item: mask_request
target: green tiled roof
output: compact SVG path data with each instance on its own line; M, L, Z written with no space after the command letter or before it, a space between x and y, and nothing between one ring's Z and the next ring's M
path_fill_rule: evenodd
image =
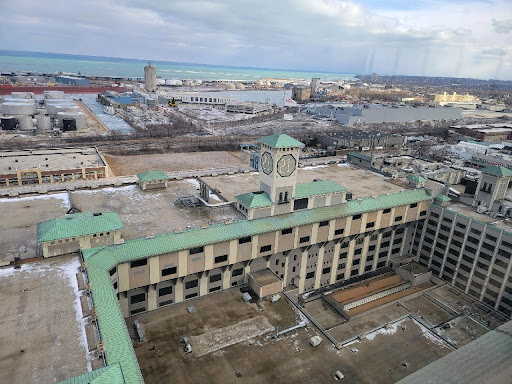
M349 152L349 156L355 157L363 160L370 161L372 160L371 156L365 155L361 153L357 152Z
M481 172L489 174L500 177L505 177L512 176L512 171L507 168L499 166L492 165L487 167L480 169Z
M43 222L37 224L37 241L38 243L86 235L123 229L124 227L117 213L108 212L96 213L85 212L67 215L63 218L59 218Z
M423 177L419 175L415 174L413 175L408 175L406 178L407 180L419 183L422 183L428 181Z
M128 240L123 244L83 250L82 254L86 262L88 279L91 285L91 293L94 306L97 312L97 318L101 339L104 343L106 360L109 365L119 363L126 383L142 383L142 378L120 307L109 276L109 270L118 264L186 249L284 229L366 212L430 200L432 196L424 189L415 189L392 194L352 201L339 205L294 212L277 216L251 220L242 220L229 224L219 224L204 228L194 228L183 232L158 235L153 238L143 238Z
M312 196L325 194L338 192L342 191L346 191L347 189L339 184L331 180L324 181L319 181L307 183L301 183L296 185L295 198L296 199L304 198Z
M169 178L164 172L156 170L151 170L153 171L149 171L138 174L137 176L140 181L145 181L164 180L168 180Z
M274 148L297 147L304 147L303 143L286 134L279 134L277 133L272 135L261 138L257 142L262 143Z
M259 193L260 192L250 192L245 194L235 196L235 199L247 208L251 208L264 207L273 205L273 203L269 197L267 193L263 192Z
M84 374L70 379L59 382L58 384L123 384L125 383L120 365L116 363Z

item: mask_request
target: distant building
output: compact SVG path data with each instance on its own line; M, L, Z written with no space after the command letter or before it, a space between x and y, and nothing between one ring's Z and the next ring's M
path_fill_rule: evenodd
M439 105L443 106L449 103L475 103L480 101L477 97L467 94L460 95L455 92L452 94L448 94L445 92L442 94L434 94L434 102L439 104Z
M363 167L369 169L373 168L374 160L372 156L357 152L349 152L347 160L348 160L348 162L358 166Z
M148 65L144 67L144 69L145 89L150 92L152 92L156 91L157 87L156 74L156 69L151 64L151 62L148 62Z
M311 88L302 86L295 86L292 90L292 99L297 102L302 103L310 100L311 94Z
M352 148L362 148L367 147L371 149L394 148L402 146L404 141L404 137L400 135L376 132L359 132L355 131L351 132L341 131L329 136L323 135L317 136L317 141L325 148L333 148L337 149Z
M267 111L271 111L272 109L271 105L264 103L247 102L243 102L233 103L231 102L226 104L226 112L237 113L251 114L255 114Z
M476 141L487 142L498 142L505 141L512 138L512 124L502 123L496 123L492 124L483 124L461 125L453 125L449 127L459 134L464 135L475 138Z
M0 151L0 187L33 184L57 183L61 182L83 180L91 180L109 177L109 168L106 162L94 146L87 148L73 148L9 151Z
M428 107L389 106L375 105L367 105L363 106L359 105L353 106L337 106L317 107L314 109L308 109L308 113L314 114L335 119L339 124L350 126L361 124L371 124L414 121L423 120L427 121L442 120L456 120L461 118L462 114L462 108L436 107L437 108Z
M61 83L66 84L78 86L89 86L91 85L91 81L89 79L85 78L69 76L56 76L55 80L57 83Z

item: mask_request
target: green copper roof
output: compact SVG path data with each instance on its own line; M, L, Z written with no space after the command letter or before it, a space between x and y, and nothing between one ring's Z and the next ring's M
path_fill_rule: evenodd
M59 382L58 384L123 384L125 383L120 365L116 363L84 374L70 379Z
M445 195L440 194L436 196L435 199L440 201L443 202L448 202L452 200L452 199Z
M169 178L164 172L156 170L151 170L153 171L149 171L138 174L137 176L140 181L145 181L164 180L168 180Z
M512 176L512 171L507 168L499 166L492 165L487 167L480 169L481 172L489 174L500 177L505 177Z
M63 218L59 218L43 222L37 224L37 241L38 243L87 235L91 234L123 229L124 227L117 213L108 212L96 213L85 212L67 215Z
M427 181L428 180L423 177L419 175L416 174L412 175L408 175L406 178L407 180L419 183L422 183Z
M250 192L245 194L235 196L235 199L247 208L251 208L264 207L273 205L273 203L266 192Z
M128 240L123 244L83 250L82 254L86 262L88 279L91 285L91 296L98 315L98 323L101 339L104 343L106 360L109 365L119 363L126 383L142 383L142 378L120 307L109 276L109 270L121 263L191 248L279 230L381 209L431 200L432 196L424 189L415 189L387 195L382 195L375 198L370 197L334 206L298 211L292 213L252 220L242 220L229 224L213 225L207 228L194 228L183 232L158 235L153 238L143 238Z
M358 152L349 152L349 156L358 158L363 160L370 161L372 160L372 157Z
M295 199L305 198L307 197L337 192L346 191L347 189L339 184L331 180L325 181L319 181L307 183L301 183L296 185Z
M259 139L258 142L265 144L273 148L296 147L304 147L303 143L286 134L279 134L277 133L272 135L264 137Z

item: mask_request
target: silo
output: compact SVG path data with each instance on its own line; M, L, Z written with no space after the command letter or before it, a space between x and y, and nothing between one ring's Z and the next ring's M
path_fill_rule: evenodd
M49 116L47 115L42 114L36 116L37 128L40 130L45 130L43 131L51 130L51 120Z
M16 130L17 128L18 122L16 118L12 116L2 116L0 119L0 123L2 130Z
M31 116L24 115L26 116L19 116L17 117L18 121L18 129L23 131L27 131L35 129L34 128L34 126L33 121Z
M82 129L87 127L86 123L85 114L82 112L59 112L56 114L58 122L58 125L61 129L63 126L63 120L66 119L74 119L76 122L76 128L78 129Z
M11 98L16 99L34 99L34 93L32 92L11 92Z
M145 89L150 92L152 92L156 91L156 69L151 64L151 62L148 62L148 65L144 67L144 69Z
M35 104L20 103L10 102L4 102L1 106L1 112L5 114L14 115L31 115L35 114L36 107Z
M63 91L44 91L44 99L64 99L65 95Z

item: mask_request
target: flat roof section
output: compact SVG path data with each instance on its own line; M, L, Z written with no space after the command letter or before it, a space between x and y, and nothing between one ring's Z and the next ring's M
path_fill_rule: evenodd
M253 278L260 286L264 286L270 284L281 281L271 270L267 269L265 269L255 272L251 272L249 273Z
M399 285L406 282L398 275L386 275L372 280L366 280L362 282L331 294L332 298L341 304L346 304L363 298Z
M9 174L16 173L16 170L39 169L46 171L54 171L70 169L93 168L106 166L106 164L95 147L88 147L86 148L69 148L38 150L6 151L0 151L0 174Z

